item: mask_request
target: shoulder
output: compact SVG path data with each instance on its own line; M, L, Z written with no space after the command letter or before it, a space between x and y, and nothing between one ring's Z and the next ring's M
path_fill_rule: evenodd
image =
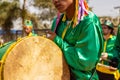
M83 21L85 21L89 22L87 21L91 22L95 22L99 21L99 18L95 15L97 14L92 13L94 12L89 11L88 15L84 17Z
M83 18L80 23L82 27L83 25L86 26L87 26L91 24L93 25L100 26L100 21L98 17L92 12L89 11L88 15Z
M116 39L116 36L114 35L112 35L112 39Z
M56 26L57 23L59 24L63 16L63 14L61 14L59 18L58 18L56 15L53 19L51 30L53 31ZM59 22L57 22L57 21L58 21Z

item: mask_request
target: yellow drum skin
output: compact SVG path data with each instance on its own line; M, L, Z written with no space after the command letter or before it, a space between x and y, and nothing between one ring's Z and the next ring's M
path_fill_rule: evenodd
M37 36L34 36L30 37L25 37L18 40L9 47L3 57L2 57L0 69L0 80L70 80L70 74L68 66L65 61L61 50L60 49L55 43L48 39L43 37Z

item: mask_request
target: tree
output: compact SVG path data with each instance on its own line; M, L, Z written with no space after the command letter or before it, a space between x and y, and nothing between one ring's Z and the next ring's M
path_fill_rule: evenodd
M22 17L22 22L24 22L24 18L28 17L26 16L31 16L31 15L27 10L26 8L25 10L25 1L27 0L24 0L23 8L21 10L19 0L15 0L12 2L6 1L0 2L0 14L1 12L0 19L0 26L2 26L2 31L3 29L6 34L3 34L6 36L3 36L6 42L7 41L14 39L13 38L11 31L11 29L13 26L13 21L20 17L21 19Z
M44 20L45 19L51 19L52 20L54 16L55 16L57 11L53 5L51 1L53 0L34 0L34 4L32 4L36 7L37 7L41 8L45 10L45 9L49 9L49 12L48 10L46 14L44 10L41 14L43 16L39 17Z
M12 35L10 31L10 30L13 26L13 25L12 21L20 16L21 12L20 14L21 10L19 7L19 5L15 0L13 3L5 1L3 2L1 2L0 5L0 14L1 12L0 19L0 24L2 27L2 28L6 34L3 35L5 35L4 38L7 42L9 39L12 39L12 36L10 35Z
M12 37L12 35L10 31L13 26L13 25L12 21L15 20L20 17L21 19L22 17L22 24L24 21L24 19L29 18L33 21L36 28L37 28L37 23L39 23L38 20L40 21L47 20L52 20L56 13L57 12L53 5L52 6L51 0L29 0L30 1L26 0L22 0L24 1L23 6L24 7L20 8L20 4L19 0L4 0L6 1L1 1L0 4L0 14L1 12L0 19L0 26L2 26L2 29L7 33L5 38L7 38L6 41L8 41L12 39L11 35ZM26 6L26 2L30 2L29 1L31 2L32 1L32 5L36 7L39 7L40 11L42 8L43 12L41 14L34 16L34 14L31 14L28 10ZM48 10L46 14L44 10ZM40 17L37 16L41 15L40 16Z

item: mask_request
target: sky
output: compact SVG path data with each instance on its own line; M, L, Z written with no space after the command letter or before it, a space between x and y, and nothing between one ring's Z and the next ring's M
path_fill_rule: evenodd
M113 8L119 6L120 8L120 0L89 0L89 5L88 3L89 7L92 7L93 8L93 12L97 15L100 16L110 16L115 17L120 15L119 9L115 9Z

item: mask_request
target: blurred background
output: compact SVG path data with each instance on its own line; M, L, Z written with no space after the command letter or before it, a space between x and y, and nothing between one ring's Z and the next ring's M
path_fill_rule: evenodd
M56 15L57 12L55 8L52 3L52 0L0 0L0 42L4 43L9 41L12 40L17 39L19 37L23 37L24 35L23 27L23 23L25 19L31 19L33 23L35 32L40 35L44 35L44 31L51 28L51 24L53 19ZM120 0L87 0L89 6L91 11L92 11L100 18L101 24L107 19L107 20L111 20L113 22L115 30L115 32L117 32L117 28L120 23Z

